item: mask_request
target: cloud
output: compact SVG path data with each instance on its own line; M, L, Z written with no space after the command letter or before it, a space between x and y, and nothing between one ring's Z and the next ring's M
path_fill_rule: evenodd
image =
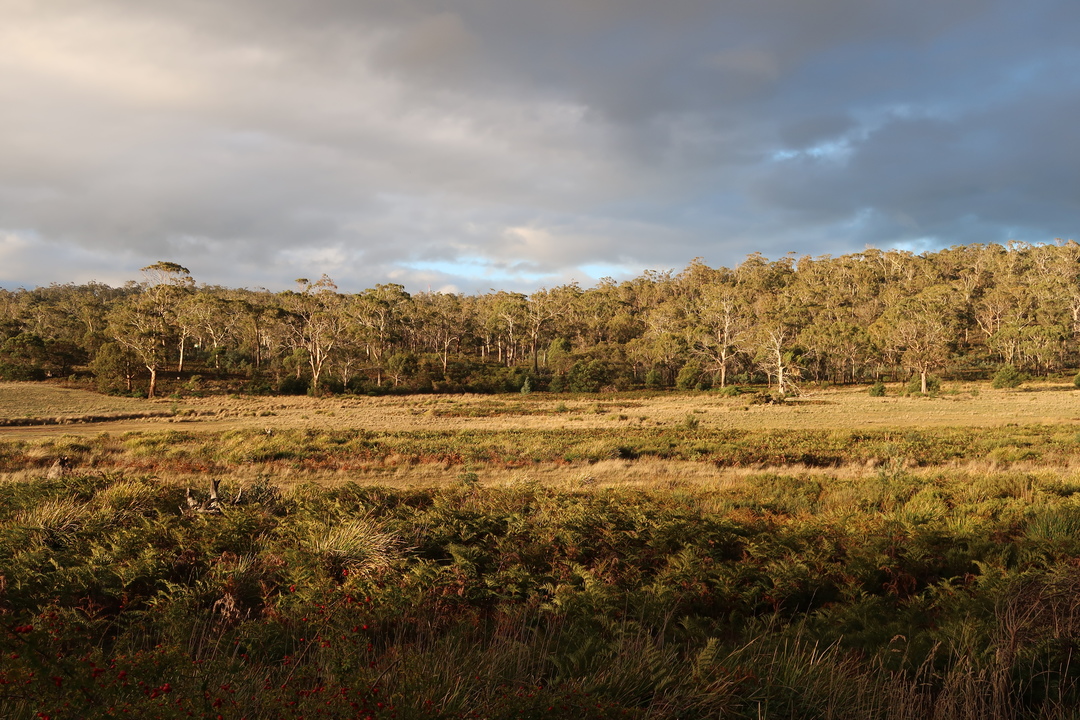
M698 255L713 264L735 264L750 252L842 253L876 244L988 242L1016 237L1036 241L1076 235L1075 153L1068 118L1075 117L1080 58L1068 33L1080 11L1066 0L1036 0L1023 6L968 0L721 1L565 0L549 3L405 0L259 0L167 2L1 0L0 57L0 285L73 281L91 268L103 278L135 278L139 267L164 258L189 266L200 282L288 288L295 277L328 273L347 291L394 279L411 286L485 290L495 281L519 289L590 277L599 269L679 268Z

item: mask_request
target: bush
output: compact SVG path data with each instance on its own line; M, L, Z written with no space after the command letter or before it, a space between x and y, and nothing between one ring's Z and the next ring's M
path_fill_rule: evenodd
M992 388L997 389L1014 388L1018 387L1027 380L1026 375L1018 371L1016 367L1010 364L1006 364L994 375L992 382Z
M309 392L310 380L305 377L296 377L292 375L287 375L278 383L277 392L283 395L304 395Z
M1075 388L1080 389L1080 372L1078 372L1074 379L1073 383Z
M878 381L869 387L869 395L872 397L884 397L886 394L886 386L880 381Z
M599 392L600 388L607 383L608 377L604 363L598 360L578 361L571 369L568 377L569 391L577 393L594 393Z
M116 343L105 343L99 349L90 365L90 369L94 373L96 386L99 392L106 393L130 393L133 388L132 382L141 368L137 359L131 351Z
M914 375L905 386L904 391L904 395L922 395L921 384L921 380L919 375ZM928 376L927 381L927 395L935 395L939 393L941 389L941 383L940 378L933 376Z
M690 361L681 368L676 379L676 385L679 390L690 390L696 387L702 374L701 364L695 361Z
M0 379L13 380L40 380L50 377L60 377L68 375L74 365L83 364L87 359L86 353L75 344L27 332L23 332L0 343Z

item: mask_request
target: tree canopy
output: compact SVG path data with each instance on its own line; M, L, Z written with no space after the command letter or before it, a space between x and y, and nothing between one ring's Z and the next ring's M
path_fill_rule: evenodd
M917 378L924 392L931 376L989 377L1005 365L1029 376L1080 366L1080 244L1070 241L1051 244L967 245L918 255L900 250L869 250L845 256L768 259L756 252L735 268L712 268L696 258L682 271L651 271L621 283L607 278L591 289L572 283L527 294L498 290L476 295L429 292L412 294L392 282L357 293L341 293L330 277L298 280L297 290L278 292L198 285L184 266L164 260L143 269L144 279L118 289L96 283L0 292L0 378L38 379L82 372L97 374L102 388L156 394L158 380L192 386L192 375L222 379L237 391L321 392L470 391L560 390L627 389L637 387L723 387L734 383L767 382L781 392L794 392L806 382L854 383Z

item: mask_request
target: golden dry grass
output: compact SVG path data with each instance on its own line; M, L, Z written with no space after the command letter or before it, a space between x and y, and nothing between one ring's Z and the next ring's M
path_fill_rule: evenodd
M315 429L360 428L389 431L543 429L677 426L691 416L704 428L737 429L825 429L931 427L985 427L1012 424L1069 424L1080 422L1080 393L1061 381L1032 383L1018 390L992 390L987 383L947 384L944 393L936 398L900 397L896 386L883 398L871 398L864 387L812 390L785 405L752 405L747 396L723 397L713 393L622 394L589 396L513 395L433 395L382 397L223 397L146 400L112 397L45 384L0 383L0 418L45 417L176 411L176 416L81 424L0 428L0 439L25 439L176 428L178 423L187 431L217 431L240 428L308 428Z
M143 400L104 395L85 390L65 388L54 384L22 382L0 382L0 419L75 417L89 415L128 414L163 410L168 406L152 405Z
M686 426L687 417L697 420L700 429L823 430L1054 425L1061 430L1080 423L1080 393L1061 381L1032 383L1019 390L992 390L987 383L947 384L944 393L936 398L900 397L895 386L885 398L871 398L864 387L813 390L785 405L752 405L748 396L724 397L714 393L635 393L590 396L514 395L440 395L384 397L215 397L149 401L110 397L46 384L0 383L0 417L94 414L175 411L173 417L76 424L0 428L0 440L42 440L27 452L51 458L59 451L52 445L106 432L117 439L122 433L179 429L189 432L218 432L234 429L261 430L362 428L374 431L612 429ZM643 458L636 460L603 460L599 462L539 463L525 469L480 463L475 467L449 466L443 463L379 462L361 468L312 470L255 464L233 469L223 476L228 483L250 486L262 475L272 475L275 484L285 487L311 482L326 486L350 482L406 488L460 483L463 472L475 473L475 481L484 486L509 486L528 482L569 489L639 486L680 488L715 487L742 483L746 473L769 472L769 468L720 468L711 463ZM825 469L785 466L783 473L821 474L858 481L879 472L873 467L855 464ZM994 461L984 459L951 469L982 476L1001 470ZM1042 464L1031 468L1073 478L1080 470L1080 461L1065 460L1058 468ZM206 483L206 475L166 472L168 479L195 487ZM42 472L30 467L6 475L10 481ZM1023 471L1023 462L1008 464L1013 471ZM912 471L934 473L934 467Z

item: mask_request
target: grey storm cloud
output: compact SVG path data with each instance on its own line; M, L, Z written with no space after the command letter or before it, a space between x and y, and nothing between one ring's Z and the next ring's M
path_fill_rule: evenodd
M8 287L94 279L117 283L138 277L138 268L162 258L182 263L202 282L279 288L325 271L349 291L392 280L414 289L523 288L682 266L694 257L732 266L753 250L770 256L853 252L867 245L925 248L970 242L1041 241L1075 235L1079 148L1071 122L1080 103L1080 52L1070 33L1080 22L1080 6L1070 0L1037 0L1021 5L993 0L667 0L558 0L538 4L485 0L254 0L162 2L0 0L0 252L0 283Z

